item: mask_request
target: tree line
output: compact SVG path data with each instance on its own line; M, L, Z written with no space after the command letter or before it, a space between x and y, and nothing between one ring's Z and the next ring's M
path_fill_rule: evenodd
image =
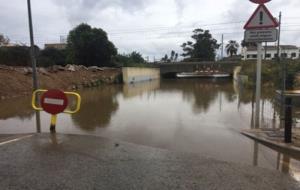
M80 24L68 33L66 49L46 48L41 50L36 46L35 51L38 66L46 67L54 65L60 65L73 64L77 65L106 67L131 66L136 66L143 65L145 61L141 53L135 51L128 54L118 54L117 48L114 45L108 38L107 33L103 30L99 28L93 28L87 24ZM30 66L30 48L24 45L12 46L6 46L10 43L8 38L0 34L0 64L14 66Z
M146 66L146 62L141 54L136 51L126 54L119 54L114 44L109 40L106 32L100 28L93 28L87 24L80 24L69 32L67 40L66 49L45 48L41 50L37 47L35 52L37 57L37 62L38 66L47 67L53 65L61 65L72 64L88 66L112 67L131 66ZM181 45L182 53L180 54L172 50L169 56L167 53L161 60L163 62L175 62L179 60L179 56L183 57L183 61L189 62L192 61L214 61L216 58L216 51L219 49L220 45L212 35L209 30L195 29L189 41L185 42ZM8 47L9 41L7 37L0 35L0 64L16 66L30 66L30 48L24 45ZM230 56L237 55L239 45L236 41L230 40L225 48L228 55ZM243 42L241 44L242 47L256 45Z
M193 39L186 42L185 42L181 45L182 51L183 53L179 55L182 56L184 62L201 61L215 61L216 57L216 51L220 48L221 44L217 42L217 40L216 39L212 37L212 35L209 30L198 29L195 29L191 37ZM243 40L242 39L241 46L237 41L233 40L229 40L225 47L225 50L228 56L231 57L238 54L238 50L240 46L245 47L256 46L256 43L248 43ZM179 54L172 50L171 53L170 58L167 53L165 56L161 58L161 62L174 62L178 61Z

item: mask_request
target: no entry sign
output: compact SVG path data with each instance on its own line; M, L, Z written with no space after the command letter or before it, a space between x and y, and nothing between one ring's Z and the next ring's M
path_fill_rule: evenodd
M32 107L37 111L44 111L51 114L50 132L55 133L56 129L57 114L62 113L74 114L78 112L80 109L81 102L81 98L79 94L74 92L64 92L59 90L53 89L52 90L38 89L33 92L32 99ZM75 98L76 99L70 99L76 101L76 107L74 110L68 109L66 109L68 105L68 100L67 96L71 96ZM40 106L36 105L37 104L38 94L41 94Z
M59 113L62 113L66 108L68 104L68 100L66 95L65 94L65 93L59 90L56 90L52 89L54 90L49 90L42 95L41 100L41 107L48 113L55 115Z

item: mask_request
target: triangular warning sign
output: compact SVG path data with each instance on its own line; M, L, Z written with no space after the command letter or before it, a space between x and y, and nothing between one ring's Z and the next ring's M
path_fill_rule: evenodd
M260 4L248 21L244 27L244 29L252 29L271 28L275 28L279 25L277 21L272 15L265 5L264 4Z

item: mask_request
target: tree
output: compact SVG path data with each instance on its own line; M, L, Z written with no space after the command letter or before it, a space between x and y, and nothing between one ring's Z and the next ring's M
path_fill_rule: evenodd
M135 51L129 54L118 54L115 58L115 60L119 66L123 66L127 67L134 66L140 66L144 64L145 62L144 58L141 56L143 55L138 52Z
M137 64L141 64L146 62L145 61L143 57L141 56L143 55L138 52L134 51L130 54L129 55L129 60L130 58L132 62Z
M178 57L178 53L176 53L174 59L175 63L177 61Z
M38 58L38 65L41 66L48 67L46 66L57 65L62 65L62 66L66 65L66 50L60 50L53 48L47 48L45 49L40 51Z
M99 28L93 28L87 24L80 24L71 31L69 33L67 40L67 50L68 62L75 64L78 64L88 66L111 66L113 62L112 63L112 58L117 55L117 50L112 42L109 41L106 32Z
M173 62L177 61L178 57L178 53L176 53L173 49L170 54L170 58L167 53L166 55L165 53L165 56L160 60L163 62Z
M6 37L2 34L0 34L0 46L6 45L9 44L9 40L10 41L8 37Z
M174 50L172 50L171 53L170 60L173 61L174 61L175 55L176 54Z
M238 52L239 45L236 41L232 40L230 40L228 44L227 44L225 48L226 48L227 55L230 55L231 58L233 55L237 55L237 50Z
M165 54L165 56L160 60L163 62L169 62L169 59L167 54Z
M16 45L18 46L6 46L0 47L0 65L19 66L31 66L30 51L30 47L26 46ZM40 50L38 46L35 46L35 53L37 56L40 52Z
M219 48L220 44L218 44L216 39L213 38L209 31L210 30L195 29L192 36L190 37L196 42L188 41L180 46L183 48L183 52L182 56L189 59L185 59L187 60L194 60L194 59L202 61L214 61L216 56L216 50Z

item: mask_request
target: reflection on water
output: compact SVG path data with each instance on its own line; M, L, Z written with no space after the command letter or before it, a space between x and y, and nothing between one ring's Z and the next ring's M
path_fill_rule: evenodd
M33 115L35 113L30 104L31 98L29 97L25 97L27 98L16 98L12 99L0 100L0 119L3 120L11 118L17 118L22 120L25 119L30 119Z
M167 80L127 85L111 85L80 91L82 98L82 107L79 113L72 115L62 114L58 116L57 131L61 133L82 134L89 134L122 140L134 143L184 152L190 152L226 161L250 164L255 166L278 170L286 173L290 173L299 180L300 155L291 155L268 148L241 135L239 130L251 128L253 120L253 90L240 88L231 81L223 80L202 80L192 79L190 80ZM35 132L34 124L35 120L34 112L30 106L30 98L13 99L1 102L0 113L0 133L22 133ZM262 91L262 123L264 127L272 127L277 126L279 117L279 109L275 104L274 89L265 87ZM48 132L50 118L49 114L41 113L42 132Z
M140 83L132 84L128 85L124 85L123 88L123 94L124 98L133 98L137 96L142 95L146 92L151 92L155 90L160 88L160 81L158 80L153 80L155 81Z
M118 86L111 88L111 86L105 86L94 90L87 90L80 92L82 99L81 108L79 112L71 116L75 124L85 130L93 130L97 127L106 127L110 122L112 116L118 109L119 105L116 99L116 95L119 93L120 89Z

